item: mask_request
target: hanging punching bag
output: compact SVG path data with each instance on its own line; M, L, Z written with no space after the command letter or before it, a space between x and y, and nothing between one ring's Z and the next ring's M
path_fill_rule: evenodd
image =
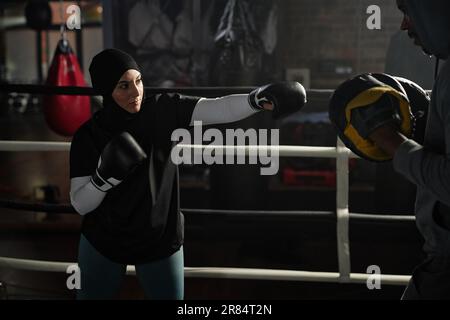
M58 134L66 136L72 136L81 125L91 117L90 100L89 96L61 95L45 95L43 101L43 106L45 118L49 127ZM73 52L70 46L66 40L61 39L58 44L48 73L46 84L56 86L86 86L84 78L76 57Z

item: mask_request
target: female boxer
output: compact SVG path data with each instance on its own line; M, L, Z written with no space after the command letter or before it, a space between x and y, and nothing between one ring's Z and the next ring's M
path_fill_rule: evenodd
M71 203L78 213L83 215L82 232L80 240L78 261L81 272L81 288L77 294L77 299L111 299L118 292L128 265L135 265L137 276L147 297L153 299L183 299L184 282L183 269L183 216L179 211L178 177L177 166L169 159L172 146L171 135L174 130L191 126L197 120L207 124L233 122L247 117L262 109L270 109L277 115L287 114L297 110L305 104L305 91L298 83L278 83L259 88L250 94L233 95L212 99L163 94L145 97L140 69L132 57L120 50L106 49L93 58L89 70L93 87L103 98L103 108L99 111L74 134L70 151Z

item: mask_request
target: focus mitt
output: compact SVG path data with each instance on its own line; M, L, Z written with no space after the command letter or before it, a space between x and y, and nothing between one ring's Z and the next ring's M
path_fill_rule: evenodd
M395 88L396 82L392 80L395 79L402 87L410 102L410 106L414 121L412 133L412 139L418 143L423 144L430 100L430 96L426 91L413 81L403 78L386 74L376 73L372 73L371 75L380 81L390 86Z
M356 154L365 159L378 162L390 160L391 158L375 144L369 139L369 135L381 126L389 124L396 127L402 134L411 138L412 132L413 117L410 108L408 96L400 83L391 76L391 85L386 84L370 74L362 74L344 82L335 91L330 101L329 108L329 116L331 121L334 125L339 136L343 143Z

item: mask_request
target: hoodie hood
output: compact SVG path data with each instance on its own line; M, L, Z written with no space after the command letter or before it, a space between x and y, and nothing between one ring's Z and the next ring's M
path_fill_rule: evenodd
M411 19L418 36L425 50L441 59L447 59L450 53L450 0L405 0L406 12Z

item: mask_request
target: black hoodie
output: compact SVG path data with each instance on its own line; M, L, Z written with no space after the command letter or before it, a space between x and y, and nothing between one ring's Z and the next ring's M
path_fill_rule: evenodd
M450 64L448 59L441 69L433 89L430 105L423 147L411 140L404 142L397 151L394 158L394 168L418 186L417 191L415 214L417 227L425 239L424 250L428 255L450 256ZM450 49L450 0L405 0L406 12L410 17L421 42L427 51L442 59L448 58Z
M447 59L450 53L450 1L446 0L406 0L405 2L406 12L412 21L419 38L426 50L428 52L441 59Z

